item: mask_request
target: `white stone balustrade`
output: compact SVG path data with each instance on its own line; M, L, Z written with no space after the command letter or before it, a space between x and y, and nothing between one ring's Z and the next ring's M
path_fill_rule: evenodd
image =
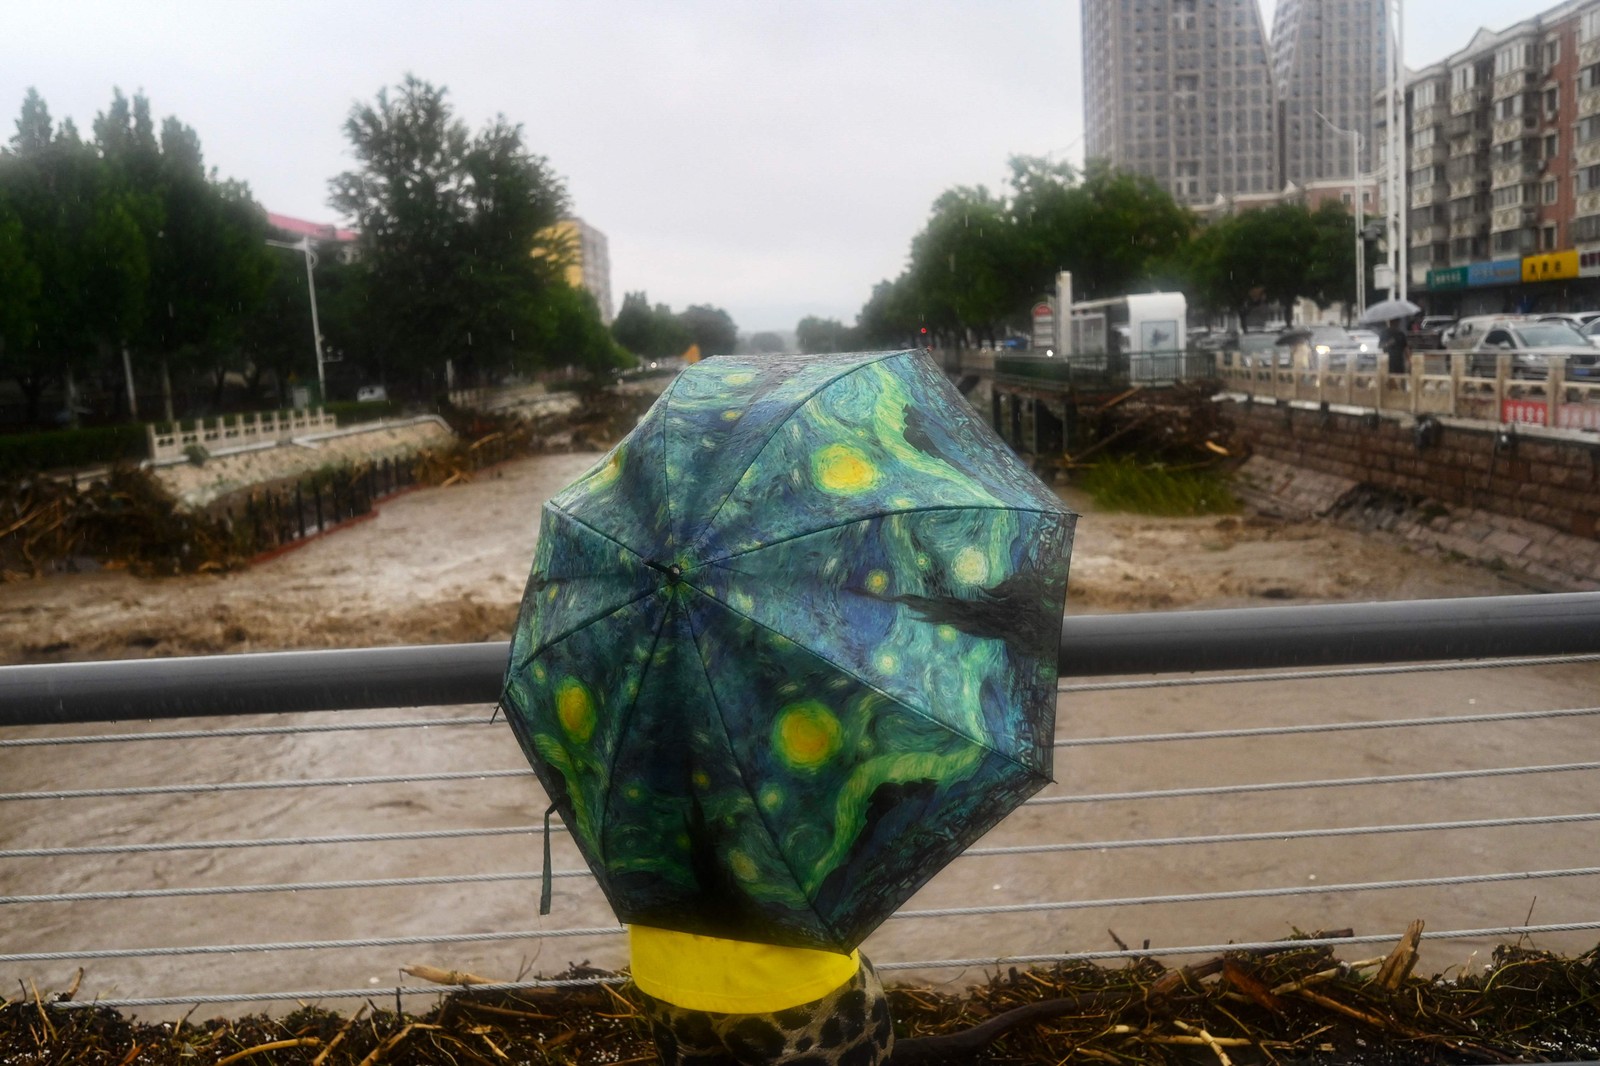
M197 445L211 456L271 442L280 442L308 434L331 431L337 428L336 418L321 408L314 410L277 411L180 422L166 432L159 432L154 424L146 426L150 460L159 461L186 457L189 447Z

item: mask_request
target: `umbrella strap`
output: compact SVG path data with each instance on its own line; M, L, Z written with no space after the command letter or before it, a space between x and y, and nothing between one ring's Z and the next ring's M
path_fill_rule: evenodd
M548 915L551 909L552 889L550 826L551 815L557 810L553 803L547 808L544 818L543 851L543 864L541 880L540 906L539 911L540 915Z

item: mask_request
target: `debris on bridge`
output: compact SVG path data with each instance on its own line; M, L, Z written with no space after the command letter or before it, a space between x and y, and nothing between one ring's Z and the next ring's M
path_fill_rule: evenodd
M1499 947L1486 968L1424 979L1411 974L1419 921L1389 954L1341 962L1326 945L1238 951L1175 969L1147 957L1118 968L1082 962L1030 969L1009 968L959 996L889 980L889 995L899 1034L894 1062L1055 1064L1067 1061L1178 1066L1380 1063L1393 1066L1593 1059L1600 1055L1600 947L1572 959L1518 944ZM86 1062L159 1066L226 1066L251 1062L316 1066L493 1063L643 1064L658 1061L632 985L602 983L617 976L582 964L559 976L597 983L516 991L443 991L436 1007L420 1015L389 1009L379 991L348 1015L306 1004L288 1015L145 1024L110 1008L75 1004L80 982L54 997L24 988L0 1005L0 1062Z

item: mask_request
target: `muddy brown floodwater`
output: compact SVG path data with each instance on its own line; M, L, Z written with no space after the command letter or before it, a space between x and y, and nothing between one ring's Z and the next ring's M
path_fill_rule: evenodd
M1594 879L1571 874L1482 884L1342 891L1343 884L1575 869L1593 863L1592 822L1277 839L1296 830L1593 813L1600 775L1587 769L1469 779L1082 801L1084 796L1600 761L1600 734L1590 716L1198 741L1079 745L1070 741L1109 736L1583 707L1600 702L1600 665L1572 665L1062 694L1055 784L985 838L983 847L1065 843L1077 850L961 858L931 881L908 908L979 908L983 913L891 920L866 945L879 963L1112 949L1115 940L1161 946L1272 939L1299 929L1353 927L1358 934L1393 934L1419 916L1435 931L1596 920ZM0 743L67 735L445 718L433 727L0 747L0 792L52 794L0 801L0 955L190 945L239 945L605 926L613 921L591 881L558 877L552 915L537 915L537 835L88 854L16 855L21 850L536 825L546 804L530 777L475 775L527 768L508 730L481 706L0 731ZM450 488L421 490L384 502L377 516L241 573L152 580L106 571L0 585L0 661L12 663L505 639L530 565L541 503L597 458L577 453L517 461ZM1101 513L1066 489L1082 518L1072 559L1070 613L1524 593L1528 590L1480 567L1415 554L1395 538L1238 516L1174 520ZM416 962L503 979L558 972L574 961L622 965L619 938L601 936L88 959L83 996L126 997L393 987L400 966ZM1482 963L1497 936L1426 942L1423 969ZM63 988L78 960L0 961L0 980ZM470 780L278 788L257 784L470 770ZM468 874L476 880L436 885L311 888L330 881ZM1293 894L1138 905L1131 898L1269 888ZM59 790L163 787L178 783L226 788L57 798ZM1594 930L1540 936L1537 945L1574 953L1596 943ZM1124 841L1258 833L1260 840L1130 847ZM975 968L918 970L917 979L961 986L982 976ZM1011 913L994 906L1088 900L1098 904ZM577 854L558 836L554 868L577 872ZM127 898L127 889L199 889L178 897ZM122 893L122 899L14 899L78 893ZM142 1017L180 1017L181 1005L140 1009ZM220 886L253 886L247 894L207 894Z

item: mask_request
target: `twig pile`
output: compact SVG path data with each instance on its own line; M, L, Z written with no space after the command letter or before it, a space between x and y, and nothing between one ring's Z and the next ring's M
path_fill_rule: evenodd
M1301 1063L1375 1064L1501 1063L1600 1058L1600 948L1573 959L1515 946L1499 947L1485 972L1427 980L1409 976L1414 934L1387 957L1341 964L1325 946L1236 953L1175 970L1148 959L1116 970L1085 963L1002 973L961 997L913 987L891 987L889 994L901 1039L956 1033L1016 1008L1051 1002L1051 1017L1022 1024L984 1048L949 1061L1025 1064L1077 1061L1228 1066ZM245 1062L331 1066L391 1064L639 1064L657 1061L631 984L500 993L457 991L420 1017L388 1010L373 999L348 1016L306 1006L287 1016L144 1025L106 1008L63 1007L32 992L0 1005L0 1063L222 1066ZM581 965L562 978L611 976Z

